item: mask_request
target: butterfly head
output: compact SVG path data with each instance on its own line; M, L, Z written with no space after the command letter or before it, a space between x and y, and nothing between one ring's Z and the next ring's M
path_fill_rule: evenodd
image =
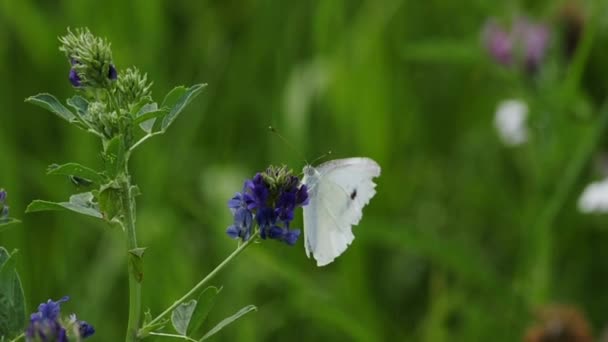
M307 177L312 177L316 175L317 173L316 169L312 166L310 165L306 165L303 170L304 176Z

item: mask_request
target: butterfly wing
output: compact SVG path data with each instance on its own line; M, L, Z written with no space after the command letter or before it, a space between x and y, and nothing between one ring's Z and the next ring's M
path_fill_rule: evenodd
M315 168L305 167L305 177L303 181L309 189L310 202L303 210L305 246L307 256L313 255L319 267L329 264L338 256L343 253L354 239L352 232L352 226L358 224L362 216L362 209L376 193L375 188L376 184L371 180L380 175L380 167L376 162L368 158L349 158L329 161Z

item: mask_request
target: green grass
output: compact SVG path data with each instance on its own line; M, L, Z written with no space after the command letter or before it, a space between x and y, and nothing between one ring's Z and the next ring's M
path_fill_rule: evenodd
M0 246L16 249L29 312L45 299L72 296L65 308L96 325L95 341L123 340L127 316L127 279L122 232L70 213L21 214L33 199L64 200L75 190L67 178L44 175L47 164L74 161L93 167L101 166L97 139L22 101L28 96L47 91L64 100L73 92L67 78L69 66L58 49L57 37L71 27L85 26L111 41L118 70L135 65L149 74L157 98L178 84L209 83L207 87L164 135L149 142L133 157L131 169L143 195L138 198L138 229L140 245L146 247L143 303L156 314L188 290L237 246L224 233L231 219L225 202L240 188L243 180L272 163L284 163L296 169L330 150L333 158L368 155L383 167L376 194L355 232L356 240L344 255L323 269L305 257L302 243L292 248L272 241L251 247L213 281L223 289L209 318L207 329L249 303L260 308L213 338L218 341L309 340L400 341L513 341L521 338L538 304L571 303L585 311L597 335L605 324L607 248L606 216L580 215L575 202L585 184L600 177L593 160L606 146L600 119L606 91L606 21L600 16L589 20L586 40L569 68L559 57L559 37L556 32L550 62L534 83L493 64L480 46L480 31L487 18L518 10L558 25L555 2L413 1L126 1L110 0L100 3L71 0L50 2L23 0L0 2L0 186L8 190L12 214L24 223L0 233ZM532 139L527 145L513 149L502 146L493 128L493 114L499 100L522 97L530 104ZM295 146L289 147L266 129L271 124Z

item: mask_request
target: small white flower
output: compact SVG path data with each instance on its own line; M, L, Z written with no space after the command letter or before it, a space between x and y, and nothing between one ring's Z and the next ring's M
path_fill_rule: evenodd
M578 203L578 207L581 212L586 213L608 213L608 177L603 180L598 182L594 182L588 185L583 192L579 199Z
M526 125L526 121L528 113L528 107L526 103L520 100L514 99L513 99L500 102L497 108L494 121L494 124L501 139L506 146L515 146L520 145L526 142L528 138L528 133Z

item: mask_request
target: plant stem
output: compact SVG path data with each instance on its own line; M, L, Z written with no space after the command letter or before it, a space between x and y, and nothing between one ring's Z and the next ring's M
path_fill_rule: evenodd
M137 273L131 260L131 255L128 251L129 305L129 314L126 341L129 342L138 341L137 332L140 324L141 316L141 277L138 280ZM132 195L131 189L130 176L128 172L127 161L125 159L125 174L121 176L120 184L121 188L120 192L123 212L123 224L127 234L127 250L131 251L138 248L136 235L135 222L135 201Z
M141 328L145 333L145 329L150 327L159 322L162 318L166 316L174 310L179 305L187 300L192 296L204 286L218 273L237 256L249 246L258 237L258 232L255 232L246 242L241 245L203 279L197 284L188 292L150 322Z
M19 341L25 337L25 334L23 333L17 336L12 340L9 342L15 342Z
M129 148L129 153L133 151L133 150L144 142L148 139L154 136L159 135L165 133L162 131L158 131L160 132L149 133L143 137Z
M582 141L570 163L566 169L558 184L554 194L542 211L531 233L533 234L533 241L536 241L535 256L530 272L531 279L532 283L529 289L529 300L532 305L536 305L545 301L549 293L549 287L551 279L552 235L552 229L553 223L574 187L579 176L584 169L593 152L603 136L602 134L608 126L608 99L601 108L600 115L596 120L592 130L586 138Z
M198 341L193 339L189 337L184 335L180 335L163 333L159 333L151 332L150 335L156 336L173 338L187 340L187 341L191 341L198 342Z
M527 294L529 303L535 305L542 303L547 299L550 289L553 239L551 230L553 223L574 187L579 176L594 150L601 140L602 134L608 125L608 100L602 104L597 122L589 135L583 139L571 162L566 169L556 188L555 192L541 212L535 224L532 228L532 238L535 244L532 264L528 270L531 283ZM598 15L605 6L600 6L600 2L596 0L591 5L594 9L592 17L585 30L583 37L570 66L562 90L563 98L570 100L578 93L585 65L588 60L598 23Z

